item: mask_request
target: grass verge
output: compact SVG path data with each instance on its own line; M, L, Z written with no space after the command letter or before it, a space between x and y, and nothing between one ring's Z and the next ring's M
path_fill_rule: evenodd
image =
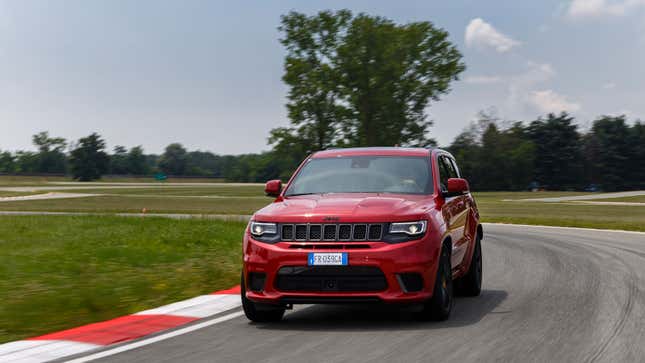
M219 198L193 198L166 196L162 197L156 196L134 196L130 195L116 196L101 196L65 199L48 200L13 201L0 203L0 210L7 211L48 211L71 212L118 213L118 212L139 213L144 208L150 213L175 213L198 214L250 214L272 202L272 198L255 198L241 197Z
M0 338L1 343L112 318L230 287L239 282L241 237L246 224L197 219L183 220L156 218L41 216L2 216L0 220Z
M619 202L640 203L645 203L645 195L639 195L641 196L621 197L617 198L597 199L591 201L613 202Z
M603 205L591 205L574 202L570 203L514 202L505 202L498 196L490 195L491 193L477 193L476 198L480 213L484 222L491 222L538 225L625 230L640 231L645 231L645 208L637 206ZM502 193L507 196L514 193Z

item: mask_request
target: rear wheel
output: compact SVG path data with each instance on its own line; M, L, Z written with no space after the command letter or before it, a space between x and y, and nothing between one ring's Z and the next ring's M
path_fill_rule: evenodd
M449 245L447 244L442 247L432 298L425 302L421 314L422 320L429 320L442 321L448 319L454 304L452 271L450 257L451 250Z
M256 303L250 300L246 296L246 292L244 276L242 272L241 281L241 297L243 309L245 314L248 319L254 322L276 322L281 320L284 314L285 310L284 306L278 305Z
M481 294L482 276L482 260L481 241L481 237L478 233L469 269L466 275L458 279L457 284L457 290L460 295L467 296L478 296Z

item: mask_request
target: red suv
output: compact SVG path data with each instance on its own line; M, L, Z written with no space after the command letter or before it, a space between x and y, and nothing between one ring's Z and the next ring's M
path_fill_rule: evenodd
M328 150L315 153L304 161L284 188L278 179L267 182L265 190L268 195L277 197L274 202L254 214L244 235L241 295L245 315L252 321L278 321L292 304L376 302L417 304L421 306L420 316L425 319L443 320L449 317L453 304L453 289L464 295L475 296L480 294L482 277L481 226L475 201L470 193L467 181L461 178L455 161L450 153L437 149L395 148L361 148Z

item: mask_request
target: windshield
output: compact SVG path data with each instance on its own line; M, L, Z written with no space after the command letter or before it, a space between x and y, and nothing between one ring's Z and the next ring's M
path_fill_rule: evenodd
M326 193L390 193L413 194L432 194L432 179L428 159L423 157L354 156L356 157L346 157L310 159L297 175L285 193L285 196Z

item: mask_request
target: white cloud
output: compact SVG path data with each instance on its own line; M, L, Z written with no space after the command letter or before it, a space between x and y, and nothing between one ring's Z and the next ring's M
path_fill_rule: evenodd
M574 112L580 110L581 106L577 103L569 101L566 97L557 93L552 90L548 89L549 90L534 91L530 93L529 98L530 103L538 110L543 113L557 113L563 111L567 111Z
M509 92L507 102L507 108L514 110L526 106L528 94L533 90L536 85L547 81L554 77L556 73L552 66L547 63L538 63L529 61L526 65L527 67L526 71L510 78L508 85Z
M502 77L496 76L491 76L482 75L478 76L468 76L464 78L465 83L476 84L488 84L499 83L503 81Z
M616 84L612 82L608 82L604 84L603 83L603 88L606 89L614 89L616 86Z
M601 0L573 0L570 4L567 13L570 18L589 18L607 16L622 16L628 14L629 11L641 6L645 6L645 0L619 0L615 1Z
M492 48L501 53L507 52L514 47L519 46L521 43L500 32L494 28L491 24L487 23L481 18L475 18L470 21L465 30L465 42L468 47L487 48Z

